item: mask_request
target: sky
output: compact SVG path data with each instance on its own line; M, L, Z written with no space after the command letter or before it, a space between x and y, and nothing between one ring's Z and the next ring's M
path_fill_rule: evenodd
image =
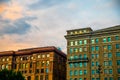
M16 50L20 49L31 48L39 47L52 46L60 47L63 52L66 52L66 40L63 35L66 35L66 30L77 29L81 28L90 27L94 30L111 27L113 26L120 25L120 11L119 7L120 0L0 0L0 51Z

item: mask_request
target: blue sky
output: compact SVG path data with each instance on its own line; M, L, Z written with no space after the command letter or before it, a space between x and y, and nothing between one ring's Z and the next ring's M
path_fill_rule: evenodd
M0 41L1 45L0 47L0 51L10 50L14 50L35 47L48 46L52 46L61 47L64 52L66 52L66 39L65 41L64 35L66 35L66 30L81 28L86 27L90 27L94 30L110 27L117 25L120 25L120 15L119 17L120 12L118 2L119 4L119 0L31 0L33 1L27 0L0 0Z

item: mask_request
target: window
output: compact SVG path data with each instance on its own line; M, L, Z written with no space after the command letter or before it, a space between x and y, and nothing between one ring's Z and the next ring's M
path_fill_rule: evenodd
M96 48L96 52L97 51L99 50L99 46L94 47Z
M92 56L90 57L95 58L95 55L93 54L90 55Z
M96 62L96 66L100 65L99 64L99 62Z
M120 60L117 60L117 65L120 65Z
M73 63L70 63L69 66L71 69L73 67Z
M96 80L100 80L100 78L96 78Z
M87 44L87 40L84 40L84 44Z
M91 42L93 45L95 43L94 39L92 39Z
M88 55L84 54L84 58L87 58L87 56Z
M120 73L120 68L117 69L118 73L119 75Z
M82 52L82 48L79 48L79 52Z
M73 80L71 77L70 80Z
M39 73L39 69L36 69L36 73Z
M35 76L35 80L38 80L38 76Z
M82 40L81 41L80 39L79 44L82 45Z
M74 72L74 75L78 75L78 71L76 69Z
M113 77L110 77L109 80L113 80Z
M45 58L45 55L42 55L42 58Z
M79 78L79 80L82 80L82 78Z
M94 51L95 49L94 45L93 47L92 45L91 50Z
M120 77L118 77L118 80L120 80Z
M73 49L71 47L70 49L70 53L73 53Z
M104 69L104 74L108 74L108 70L106 69Z
M99 41L99 39L96 38L95 41L97 44Z
M79 66L82 67L82 63L80 61Z
M87 62L82 63L84 64L84 68L85 67L87 66Z
M110 67L111 65L112 67L112 61L108 61Z
M119 40L119 36L115 36L115 40Z
M112 74L112 69L109 69L109 74Z
M49 73L49 69L47 67L46 69L46 73Z
M82 75L82 70L81 71L80 69L79 74Z
M87 74L87 70L84 70L84 74L86 75Z
M96 58L99 58L99 54L96 54Z
M103 45L103 49L106 50L107 48L106 44L104 47Z
M107 38L108 42L111 42L111 38L109 37Z
M116 57L120 57L120 52L116 52Z
M108 62L106 61L104 61L104 66L108 66Z
M106 42L106 38L103 38L103 42Z
M75 60L79 58L78 57L76 54L74 57Z
M108 58L112 58L112 53L108 53Z
M94 66L95 65L93 61L91 65Z
M112 48L112 46L110 45L108 45L108 50L111 50Z
M41 73L44 73L44 69L41 69Z
M92 75L96 74L95 73L95 70L92 70Z
M74 52L78 52L78 48L74 48Z
M70 44L70 46L73 46L73 41L71 41Z
M116 44L116 49L119 49L120 48L120 44Z
M29 76L28 75L27 80L31 80L31 76Z
M50 57L49 53L48 55L47 53L47 57Z
M74 66L75 68L78 67L78 63L74 63Z
M40 80L43 80L43 75L40 75Z
M75 41L75 45L78 45L78 43L79 42Z
M38 59L39 58L42 56L38 55Z
M71 69L69 74L70 74L71 77L73 75L73 71Z
M108 80L106 76L104 79L104 80Z
M92 80L95 80L95 78L92 78Z
M70 56L70 60L74 59L73 58L73 56Z

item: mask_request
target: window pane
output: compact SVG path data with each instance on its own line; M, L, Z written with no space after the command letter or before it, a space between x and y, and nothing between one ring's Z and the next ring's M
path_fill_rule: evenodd
M116 52L116 57L120 57L120 52Z
M109 43L110 41L111 43L111 38L110 37L107 38Z
M119 36L115 36L115 40L119 40Z

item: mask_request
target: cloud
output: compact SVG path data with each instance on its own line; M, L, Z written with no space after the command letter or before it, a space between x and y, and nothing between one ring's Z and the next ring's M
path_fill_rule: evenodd
M64 2L65 4L66 0L40 0L35 3L30 5L29 4L30 9L40 9L49 8L56 5L60 5L59 4Z
M4 35L5 34L25 34L31 27L28 23L23 20L18 20L13 22L9 21L5 20L7 21L3 20L5 21L1 21L0 24L3 24L1 25L2 27L0 29L0 36Z

